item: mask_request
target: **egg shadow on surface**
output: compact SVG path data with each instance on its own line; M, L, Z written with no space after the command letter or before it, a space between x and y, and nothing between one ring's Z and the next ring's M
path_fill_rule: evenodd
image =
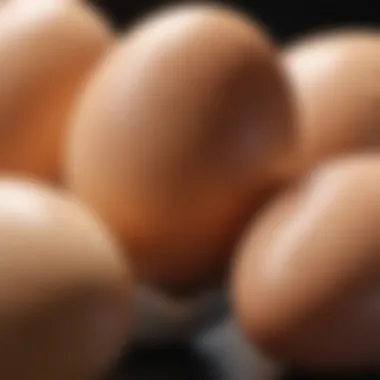
M183 344L149 347L135 347L124 356L115 372L106 380L231 380L281 380L281 377L271 363L266 362L243 341L231 318L227 317L211 329L204 331L192 341L187 344Z
M116 373L107 380L196 380L200 379L215 380L219 379L212 367L190 344L174 344L169 346L136 347L128 354L128 359L122 361L118 367Z
M349 374L333 375L328 376L324 374L315 374L317 373L312 374L307 372L289 372L287 376L285 376L283 380L368 380L376 380L380 378L380 371L374 371L370 372L354 373Z
M104 380L244 380L366 380L380 379L380 371L345 374L337 376L329 376L322 374L294 371L290 371L286 374L276 376L273 368L268 368L268 364L263 363L253 356L249 349L242 341L233 324L229 321L225 321L215 328L201 335L201 337L187 344L176 344L164 346L136 347L126 353L111 375Z

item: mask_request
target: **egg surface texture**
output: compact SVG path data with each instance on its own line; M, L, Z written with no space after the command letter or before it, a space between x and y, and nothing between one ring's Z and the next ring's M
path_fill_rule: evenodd
M91 9L71 1L61 0L40 0L36 1L11 1L3 6L0 13L0 170L21 173L51 179L57 179L60 168L67 116L79 87L88 71L111 43L113 34L105 21Z
M343 30L325 31L303 39L285 48L283 52L283 62L295 95L299 116L299 134L300 154L303 158L298 160L301 172L307 170L321 160L348 152L361 150L378 149L380 142L380 115L379 111L380 103L380 84L378 80L380 72L380 31L370 30L345 29Z
M16 380L96 380L117 358L126 340L130 325L131 277L125 258L102 225L79 203L69 196L36 183L18 179L0 179L0 297L1 301L0 316L0 378Z
M378 200L380 195L380 158L376 155L364 155L360 157L349 157L330 162L317 168L298 187L277 198L249 228L241 242L233 275L233 298L239 322L246 334L266 351L287 364L327 370L360 369L378 366L380 359L380 335L378 323L380 317L378 280L380 271L379 253L380 249L380 209Z
M141 281L169 288L187 288L202 286L218 277L226 264L230 245L253 207L259 203L271 172L291 143L293 130L292 117L285 82L278 66L274 49L259 27L231 11L221 7L192 5L166 9L143 20L123 38L113 52L103 61L90 82L78 109L70 133L67 160L67 178L69 187L99 212L130 250Z

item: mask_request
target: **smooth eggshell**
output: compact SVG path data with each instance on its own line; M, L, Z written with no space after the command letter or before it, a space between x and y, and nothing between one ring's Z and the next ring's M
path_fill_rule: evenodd
M67 185L101 214L129 250L141 281L176 290L205 286L219 277L227 264L231 246L246 219L261 203L270 184L278 173L292 143L293 128L291 107L286 84L278 64L275 49L259 27L224 7L189 5L166 9L142 21L122 39L116 48L101 64L89 84L72 123L67 156Z
M267 352L289 364L311 368L338 370L377 366L380 361L380 331L377 325L380 317L378 278L380 271L380 237L378 229L380 224L380 156L374 154L343 158L318 167L294 189L280 196L255 220L247 231L237 251L237 259L233 273L233 303L241 326L247 335Z
M379 111L380 103L380 83L378 79L380 71L380 30L362 29L340 29L322 32L304 38L286 47L282 53L283 65L294 91L299 117L299 158L297 162L296 176L304 172L320 162L331 157L351 152L378 149L380 142L380 115Z
M16 380L96 380L117 358L128 337L131 319L132 284L130 271L125 258L100 222L73 198L63 192L50 189L44 185L19 179L2 179L0 185L0 378Z
M0 171L16 172L56 180L59 176L62 150L66 135L67 117L80 85L93 65L113 42L113 33L104 19L90 8L72 1L62 0L48 0L20 1L5 3L0 13Z

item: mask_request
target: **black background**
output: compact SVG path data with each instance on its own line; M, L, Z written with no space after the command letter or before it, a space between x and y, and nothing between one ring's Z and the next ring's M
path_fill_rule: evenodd
M186 345L145 349L136 349L128 353L111 376L109 380L263 380L256 372L250 356L250 350L241 341L233 327L229 324L223 324L213 332L205 334ZM223 1L244 10L260 20L268 29L277 42L286 43L299 36L320 28L343 26L376 26L380 20L380 1L367 1L363 0L335 2L331 0L308 1L302 0L284 0L238 1ZM123 28L141 16L168 2L155 0L93 0L97 5L110 17L119 28ZM380 379L380 373L358 374L342 374L338 376L330 377L325 374L302 374L290 370L283 378L287 380L342 379Z
M380 19L380 2L376 0L337 1L329 0L308 1L304 0L262 0L258 1L226 0L221 2L233 5L248 12L260 20L268 27L272 34L278 41L285 42L296 36L320 27L340 26L349 25L377 25ZM169 1L149 0L92 0L96 3L109 14L118 26L123 26L147 12L162 4L169 3Z

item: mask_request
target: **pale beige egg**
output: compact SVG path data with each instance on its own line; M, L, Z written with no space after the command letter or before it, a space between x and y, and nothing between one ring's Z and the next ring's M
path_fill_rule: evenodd
M380 29L347 29L327 30L301 39L286 47L282 53L283 65L293 89L299 117L299 158L296 163L296 171L295 175L299 175L324 160L350 152L374 150L378 151L380 146L380 112L380 83L378 79L380 72Z
M16 380L92 380L98 378L114 365L128 339L131 320L132 281L130 268L126 258L100 221L73 197L61 191L51 189L41 184L20 179L2 178L0 182L0 378Z

